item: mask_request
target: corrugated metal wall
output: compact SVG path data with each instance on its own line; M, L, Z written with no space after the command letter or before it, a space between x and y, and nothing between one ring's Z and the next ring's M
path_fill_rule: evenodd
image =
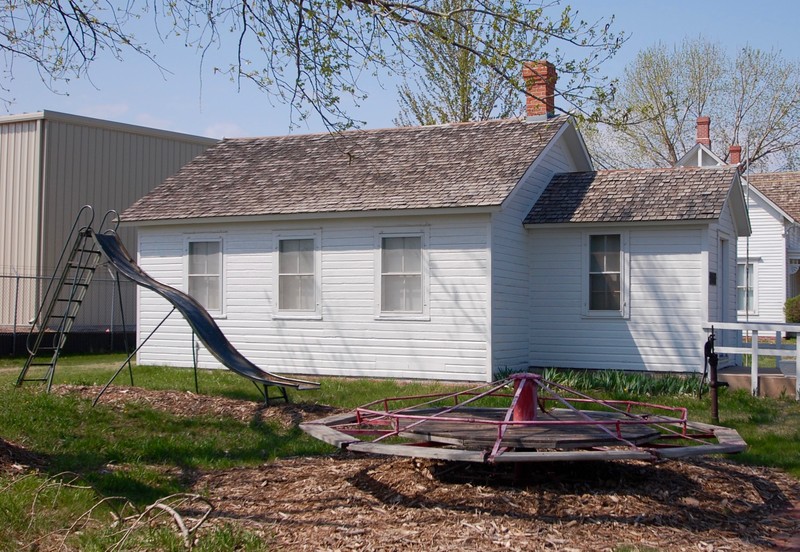
M105 127L82 123L78 120L46 118L45 133L42 236L42 274L50 274L64 245L66 235L82 205L89 204L95 208L95 229L107 210L112 209L121 212L207 148L211 142L158 131L149 133L137 128L120 125ZM112 284L98 281L84 303L76 328L105 329L119 323L119 309ZM132 286L126 286L124 307L126 322L133 325L135 318L135 294ZM136 240L134 228L120 229L120 235L130 252L135 256ZM94 278L109 280L108 271L100 271Z
M83 205L90 204L95 208L95 226L109 208L122 211L215 142L210 139L53 112L44 112L0 118L0 331L25 332L38 306L36 277L50 277L76 216ZM105 329L111 326L120 327L120 307L115 294L115 286L106 270L98 272L75 329ZM135 300L134 285L123 286L125 321L133 325L135 319ZM122 229L120 233L129 250L135 255L136 239L133 229Z
M21 303L18 296L21 289L27 287L33 288L30 281L24 278L36 275L37 258L40 161L40 120L22 120L0 124L0 244L0 326L13 326L16 317L17 324L24 324L31 318L33 306Z

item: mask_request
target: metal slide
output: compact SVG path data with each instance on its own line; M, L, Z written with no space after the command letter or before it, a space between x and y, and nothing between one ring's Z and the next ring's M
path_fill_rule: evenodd
M128 252L115 233L92 234L102 253L117 271L140 286L158 293L173 305L184 317L200 340L211 354L228 369L256 383L267 386L290 387L301 390L319 389L319 383L277 375L263 370L244 357L228 340L214 320L201 304L185 293L155 280L142 270Z

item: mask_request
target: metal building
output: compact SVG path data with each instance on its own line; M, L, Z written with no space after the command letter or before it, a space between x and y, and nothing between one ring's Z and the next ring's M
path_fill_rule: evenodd
M98 218L109 209L122 211L218 140L50 111L41 112L0 117L0 333L17 335L27 333L36 310L43 280L50 277L69 230L82 205L93 205ZM79 319L74 327L76 331L117 331L120 325L119 304L114 293L115 288L110 273L99 277L85 302ZM125 289L122 307L126 321L132 325L135 319L135 295L132 289ZM128 249L135 252L135 228L121 229L120 234ZM16 341L1 340L0 353L21 352L1 350L7 347L17 349Z

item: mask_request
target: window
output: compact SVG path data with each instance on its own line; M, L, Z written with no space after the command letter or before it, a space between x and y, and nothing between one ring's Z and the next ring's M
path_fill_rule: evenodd
M583 313L587 316L620 316L627 317L628 313L627 264L626 245L628 235L624 234L588 234L584 236L584 306Z
M222 312L221 290L222 282L222 244L220 239L211 241L189 241L188 246L188 293L210 312Z
M800 258L790 258L789 261L788 271L789 279L788 290L789 292L788 297L794 297L800 294Z
M321 314L320 287L319 267L320 263L318 242L319 234L311 231L310 233L278 235L276 239L276 277L277 287L276 316L285 317L318 318Z
M397 234L388 232L379 234L378 252L379 278L378 284L379 292L378 316L392 318L418 318L427 316L427 256L425 250L426 235L422 232Z
M736 278L737 294L737 311L742 314L757 314L756 301L756 275L755 264L751 262L739 261L737 264L737 274Z

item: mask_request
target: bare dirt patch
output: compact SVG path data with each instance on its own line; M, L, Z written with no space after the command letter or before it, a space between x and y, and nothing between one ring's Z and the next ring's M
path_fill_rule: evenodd
M134 387L112 386L101 396L99 403L123 410L127 404L136 403L179 416L197 416L230 417L246 423L254 421L275 421L287 428L305 421L336 413L340 410L325 405L285 403L281 402L268 407L261 402L198 394L188 391L161 390L156 391ZM93 401L100 394L101 386L58 385L53 387L53 392L57 394L73 394Z
M726 459L710 458L659 463L623 462L554 463L529 464L516 474L514 468L366 456L338 452L332 456L282 459L259 466L195 473L190 491L204 494L217 508L207 525L231 523L260 534L274 550L454 551L493 550L678 550L707 551L800 550L800 482L778 470L743 466ZM235 417L243 421L270 418L289 425L333 413L329 407L287 404L265 408L260 403L181 392L115 388L101 400L118 408L137 401L180 415L206 414ZM0 440L0 466L25 461L25 450ZM95 398L97 388L59 387L55 391Z

